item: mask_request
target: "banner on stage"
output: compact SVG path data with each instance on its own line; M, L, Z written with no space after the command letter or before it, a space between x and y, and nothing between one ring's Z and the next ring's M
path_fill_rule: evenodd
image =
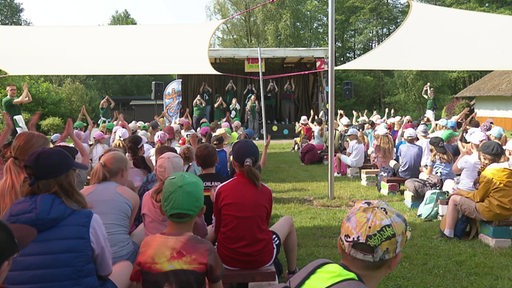
M163 100L164 110L166 113L166 122L168 126L179 119L181 107L182 97L182 79L176 79L167 85L164 91L163 96Z
M258 58L246 58L245 61L245 72L259 72L259 63ZM261 66L262 64L262 72L265 72L265 61L262 57L261 62L262 60Z

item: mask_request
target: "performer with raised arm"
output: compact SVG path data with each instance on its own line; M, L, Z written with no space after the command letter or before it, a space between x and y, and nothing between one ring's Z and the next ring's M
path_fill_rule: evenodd
M27 127L22 116L21 105L32 102L32 97L29 91L29 87L27 83L24 83L23 87L23 91L22 95L16 99L17 89L15 84L8 84L6 87L7 96L2 100L2 104L3 110L9 114L13 122L15 129L12 130L11 135L12 139L19 133L23 131L28 131Z

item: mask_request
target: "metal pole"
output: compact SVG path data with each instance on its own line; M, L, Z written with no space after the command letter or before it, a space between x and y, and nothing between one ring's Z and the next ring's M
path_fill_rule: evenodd
M262 48L258 47L258 59L259 69L260 89L261 100L260 103L261 103L260 108L262 113L262 117L263 135L262 140L265 142L267 138L266 123L265 107L264 98L264 88L263 84L262 67L261 53L261 49ZM259 131L253 131L258 134L259 134Z
M329 0L328 3L329 18L328 33L329 33L328 50L329 57L328 62L328 111L328 128L329 132L328 149L329 164L328 171L328 179L329 199L334 199L334 169L333 165L334 153L334 133L335 109L336 111L335 102L335 77L334 73L335 61L335 16L335 0Z

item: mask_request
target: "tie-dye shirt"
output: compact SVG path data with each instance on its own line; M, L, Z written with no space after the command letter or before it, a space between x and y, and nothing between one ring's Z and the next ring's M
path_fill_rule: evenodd
M145 238L140 247L138 256L135 262L131 275L130 280L134 282L141 283L143 287L173 287L177 288L181 287L194 288L205 287L205 279L212 283L216 283L222 279L223 266L212 244L208 241L196 236L191 233L178 236L170 236L159 234L152 235Z

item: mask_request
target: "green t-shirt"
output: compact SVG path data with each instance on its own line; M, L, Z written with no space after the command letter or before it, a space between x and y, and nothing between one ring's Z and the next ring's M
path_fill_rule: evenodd
M250 105L250 110L251 118L253 119L257 119L257 116L256 103L252 103L248 105Z
M204 117L205 108L206 107L201 105L197 105L193 107L193 116L202 117Z
M223 119L225 115L225 111L224 107L220 106L214 109L214 119L215 121L219 121Z
M427 110L435 111L437 109L436 105L437 106L434 98L431 98L427 100Z
M231 105L233 98L237 97L236 96L236 91L232 89L228 89L226 92L225 98L225 102L227 105Z
M21 109L20 105L17 105L12 102L16 99L6 96L2 101L3 110L8 113L11 117L11 118L17 115L21 115Z

